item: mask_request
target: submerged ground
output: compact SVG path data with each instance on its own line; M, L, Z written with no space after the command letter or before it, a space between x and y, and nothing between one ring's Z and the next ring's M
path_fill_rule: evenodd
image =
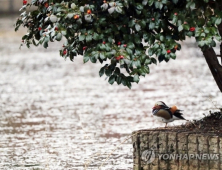
M105 161L101 169L123 169L121 170L132 169L132 150L131 139L127 140L117 148L134 130L166 126L157 122L152 118L151 109L155 102L161 100L170 105L176 105L184 111L184 117L191 120L201 118L211 110L222 107L222 97L200 52L191 39L183 43L183 50L177 53L177 60L152 66L150 75L142 79L138 85L133 85L132 89L116 85L111 86L105 81L105 77L100 78L98 74L100 64L83 63L81 57L75 58L74 62L61 58L58 51L62 45L61 43L54 43L46 50L41 47L28 49L24 47L20 50L21 37L25 32L24 28L16 33L12 30L16 17L0 18L0 116L0 131L1 135L0 142L0 167L7 169L53 169L57 170L72 169L97 169ZM171 126L183 123L182 121L169 124ZM112 151L113 153L107 161L106 159Z

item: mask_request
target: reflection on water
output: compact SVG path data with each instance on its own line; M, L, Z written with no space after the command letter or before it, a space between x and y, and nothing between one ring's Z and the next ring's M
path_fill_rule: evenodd
M177 104L184 112L184 116L188 119L199 118L210 109L215 108L209 98L216 102L218 107L222 107L221 101L222 97L209 71L201 52L194 48L191 40L185 44L190 46L183 47L183 51L178 52L178 59L167 64L163 63L151 67L151 74L142 79L138 85L134 84L132 90L116 85L110 86L105 79L98 76L100 64L83 63L81 57L76 58L74 63L68 60L64 61L59 55L58 50L62 43L51 44L49 49L45 51L42 47L18 50L22 31L14 34L12 24L16 18L0 18L5 24L1 25L0 42L0 48L1 52L0 61L0 109L1 113L0 130L1 134L0 145L0 168L5 169L53 169L57 170L72 169L97 169L104 162L102 169L114 169L123 170L133 168L131 139L127 140L120 145L134 130L164 126L166 124L160 124L153 119L151 109L155 101L162 100L170 105ZM178 121L168 124L173 126L182 123Z

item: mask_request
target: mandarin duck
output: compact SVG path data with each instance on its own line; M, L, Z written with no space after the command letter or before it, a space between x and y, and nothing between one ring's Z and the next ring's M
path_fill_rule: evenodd
M164 102L160 101L156 102L153 108L152 112L155 117L160 121L166 123L165 127L167 127L167 123L170 122L174 121L175 120L186 120L182 115L181 110L177 109L177 107L176 106L168 107Z

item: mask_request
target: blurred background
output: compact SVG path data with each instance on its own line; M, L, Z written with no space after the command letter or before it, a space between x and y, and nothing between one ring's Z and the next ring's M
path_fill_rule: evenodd
M1 5L0 6L0 13L4 15L4 14L11 13L18 13L18 10L21 8L22 4L23 1L21 0L0 0Z
M104 163L101 169L124 170L133 168L132 146L130 135L134 130L161 127L166 125L158 122L153 118L151 111L156 101L163 101L170 105L176 105L184 111L184 117L190 120L199 119L208 114L210 110L215 111L222 107L222 96L210 72L203 56L194 39L188 39L182 43L182 50L177 53L177 59L166 63L159 63L150 67L151 73L141 80L139 84L134 84L131 90L126 87L115 85L109 85L105 77L100 78L98 74L101 64L83 63L82 56L75 57L74 63L59 56L59 50L62 46L63 41L49 44L49 49L44 49L41 45L37 48L33 46L29 49L23 46L20 51L21 38L27 31L22 27L18 32L14 32L14 25L19 15L18 11L22 4L22 0L0 0L0 125L0 169L53 169L57 170L72 169L98 169ZM186 123L183 121L169 123L170 126Z

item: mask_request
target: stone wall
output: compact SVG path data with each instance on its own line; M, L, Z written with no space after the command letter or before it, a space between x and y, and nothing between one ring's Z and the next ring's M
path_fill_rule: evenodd
M134 158L134 170L172 170L170 169L179 170L215 170L222 169L222 163L221 165L222 157L219 156L222 155L222 137L220 136L209 134L201 134L193 133L185 131L176 131L178 132L168 131L163 129L159 130L155 129L156 130L145 130L137 131L133 133L133 146L134 150L133 154Z

